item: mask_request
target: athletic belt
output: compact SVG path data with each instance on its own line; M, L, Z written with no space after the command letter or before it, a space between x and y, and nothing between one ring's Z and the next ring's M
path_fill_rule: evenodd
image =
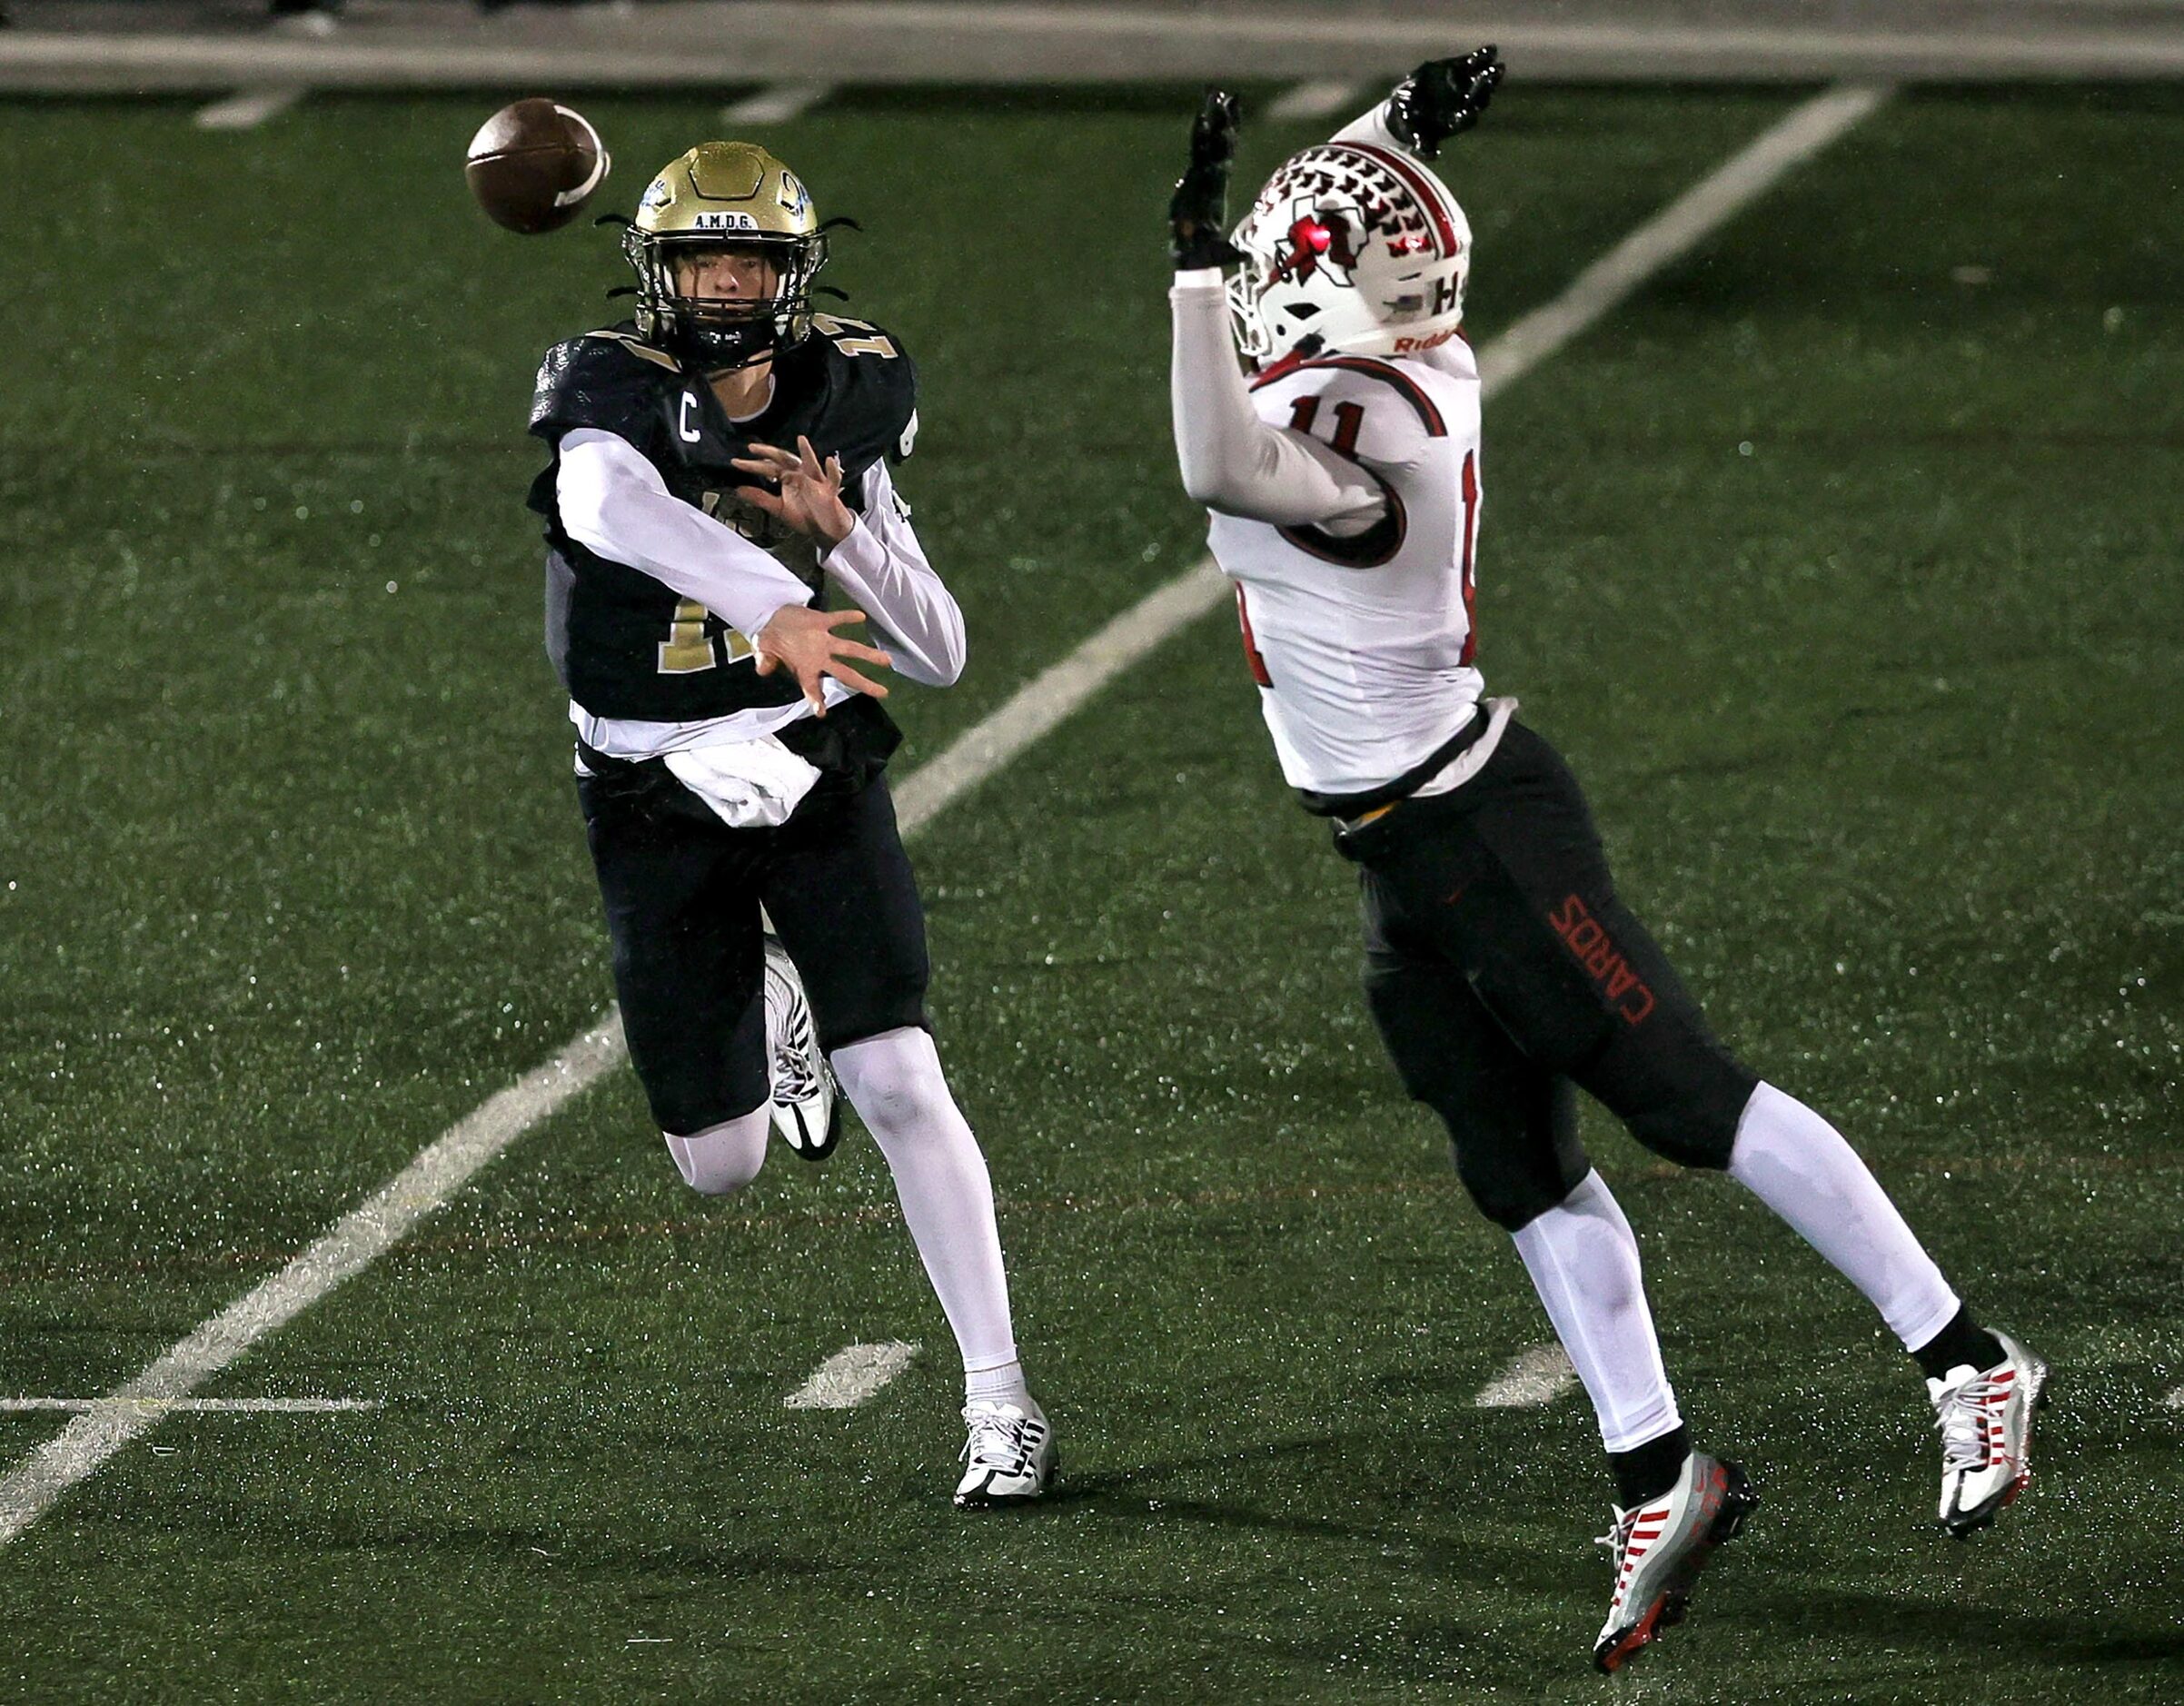
M580 736L575 738L576 756L585 769L595 773L608 773L631 769L642 763L657 761L650 759L635 759L613 757L601 753Z
M1419 764L1382 787L1350 795L1328 795L1303 789L1296 790L1305 808L1317 815L1351 820L1401 801L1429 781L1458 756L1483 737L1493 720L1483 704L1474 704L1469 721Z

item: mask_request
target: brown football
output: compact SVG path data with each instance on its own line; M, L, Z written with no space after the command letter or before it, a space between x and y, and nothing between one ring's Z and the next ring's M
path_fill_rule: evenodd
M502 227L529 235L553 230L572 221L608 174L611 159L595 128L580 114L548 98L529 98L502 108L485 123L470 144L464 170L471 189L485 213Z

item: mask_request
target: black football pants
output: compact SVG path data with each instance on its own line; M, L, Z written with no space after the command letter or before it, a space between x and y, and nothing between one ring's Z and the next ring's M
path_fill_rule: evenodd
M1576 779L1546 740L1514 720L1480 773L1451 793L1406 800L1358 829L1337 832L1337 848L1361 868L1367 1003L1408 1093L1440 1115L1453 1141L1458 1174L1484 1213L1513 1232L1564 1198L1590 1165L1575 1136L1572 1086L1583 1088L1620 1117L1646 1148L1685 1165L1726 1166L1742 1110L1759 1080L1719 1044L1657 944L1616 898L1604 853Z
M921 905L882 775L860 785L828 774L783 826L731 829L658 761L604 764L577 782L613 947L614 977L632 1062L662 1131L686 1136L763 1106L770 1092L764 1026L761 903L803 979L820 1046L828 1053L863 1038L911 1026L929 1028L922 1002L930 973Z

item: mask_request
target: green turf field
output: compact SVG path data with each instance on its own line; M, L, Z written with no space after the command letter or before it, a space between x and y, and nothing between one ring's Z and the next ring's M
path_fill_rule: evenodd
M215 1379L204 1396L381 1398L372 1413L175 1416L0 1552L0 1698L27 1701L2159 1701L2184 1691L2179 1192L2184 1017L2184 594L2176 570L2184 473L2184 93L1977 90L1905 94L1489 409L1480 661L1586 778L1629 896L1753 1065L1829 1113L1867 1153L1963 1291L2057 1364L2034 1490L1998 1531L1960 1547L1930 1526L1936 1456L1916 1374L1854 1294L1731 1184L1667 1170L1601 1121L1587 1135L1642 1236L1671 1371L1701 1437L1743 1458L1767 1501L1679 1631L1619 1684L1590 1673L1609 1488L1584 1403L1480 1411L1472 1395L1548 1328L1505 1237L1469 1210L1428 1117L1403 1102L1355 997L1352 874L1281 788L1228 619L1201 620L921 836L943 1053L994 1169L1027 1360L1063 1436L1066 1489L1048 1509L978 1521L949 1508L957 1384L946 1330L862 1136L820 1171L781 1155L740 1200L683 1191L624 1070L526 1138L404 1245ZM491 100L318 100L248 134L199 134L180 103L0 103L12 361L0 402L0 1397L100 1394L279 1265L451 1124L604 1011L608 966L540 623L524 410L539 351L601 314L617 267L603 233L514 240L470 207L454 162ZM926 431L900 481L970 620L971 669L953 692L898 691L908 769L1199 551L1167 444L1162 206L1192 94L850 96L769 134L835 210L865 219L829 273L921 360ZM1483 343L1795 103L1799 93L1538 90L1515 82L1448 164L1478 234L1472 331ZM781 1398L844 1344L915 1339L927 1356L861 1412L788 1413ZM620 163L610 199L714 125L710 103L589 102ZM57 1416L0 1414L0 1474L59 1428ZM1258 124L1246 136L1246 179L1314 132Z

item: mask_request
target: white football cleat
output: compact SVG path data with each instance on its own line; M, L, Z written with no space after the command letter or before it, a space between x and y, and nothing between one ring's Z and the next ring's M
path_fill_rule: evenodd
M764 1001L770 1080L770 1114L775 1127L790 1148L805 1160L820 1161L831 1153L840 1138L841 1118L836 1080L817 1040L814 1024L800 977L780 941L769 934L765 937Z
M1961 1540L1990 1524L2000 1509L2015 1501L2030 1482L2029 1450L2033 1412L2045 1403L2049 1364L2005 1334L1990 1329L2005 1352L2005 1361L1983 1371L1961 1364L1942 1378L1926 1382L1944 1447L1939 1522Z
M1694 1452L1686 1457L1676 1485L1667 1493L1628 1512L1615 1506L1613 1530L1596 1542L1612 1550L1615 1574L1610 1611L1594 1645L1593 1661L1601 1671L1612 1673L1654 1639L1659 1630L1683 1622L1695 1580L1714 1549L1735 1536L1759 1499L1739 1465Z
M1052 1486L1058 1472L1058 1456L1052 1428L1037 1403L1027 1395L1020 1403L975 1399L961 1411L968 1433L962 1458L967 1468L953 1495L958 1507L980 1508L1032 1502L1043 1496Z

